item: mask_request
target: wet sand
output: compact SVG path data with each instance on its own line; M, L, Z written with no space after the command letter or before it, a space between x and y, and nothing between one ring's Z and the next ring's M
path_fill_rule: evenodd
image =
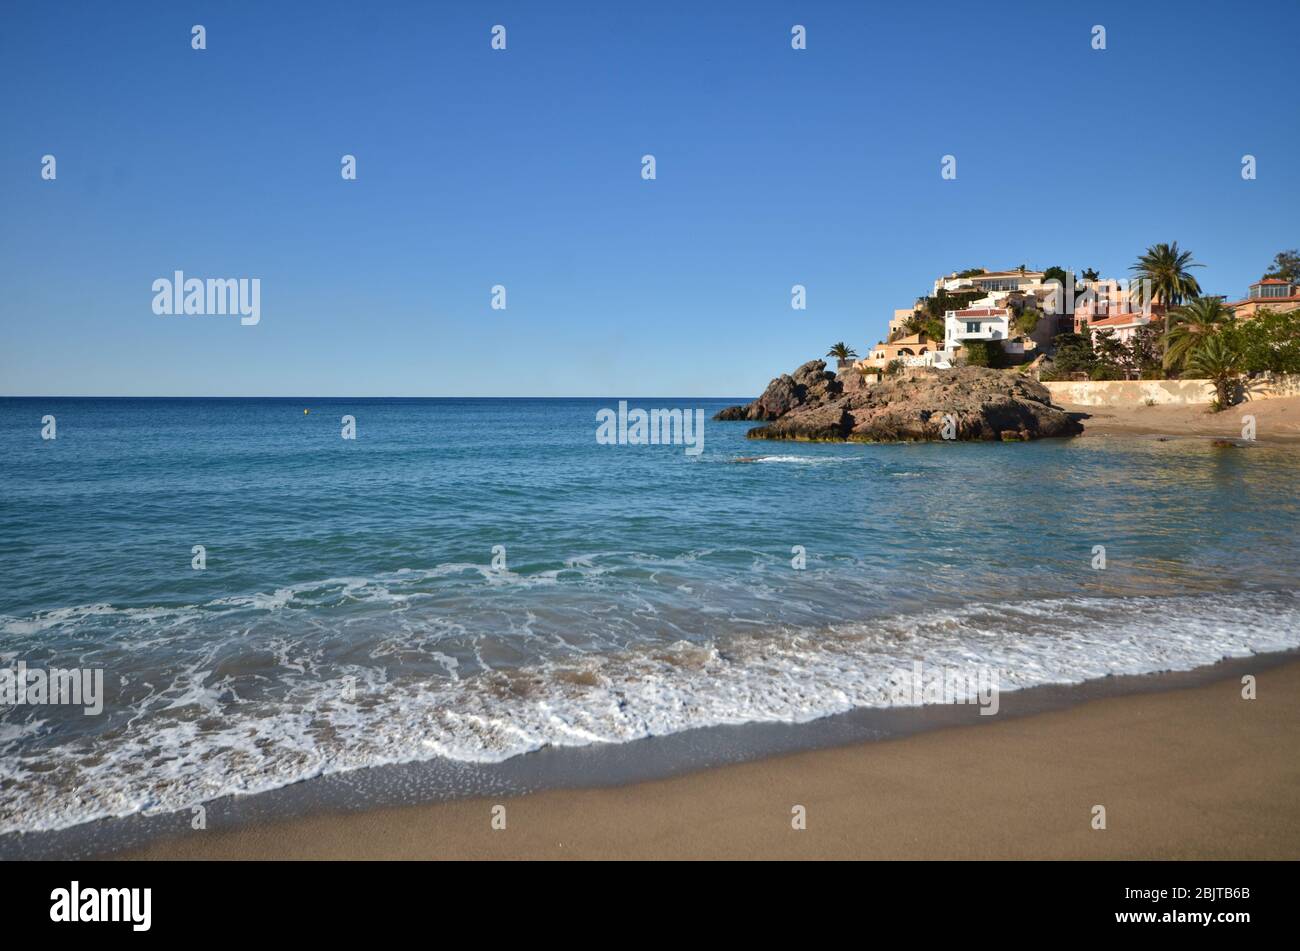
M604 788L554 789L512 798L473 799L303 817L216 831L191 832L126 854L135 858L330 859L559 858L802 858L1300 858L1300 661L1259 669L1256 700L1243 700L1239 670L1206 685L1090 700L1071 708L1011 718L998 716L916 735L785 755L667 778ZM791 828L795 806L805 809L806 829ZM1096 805L1105 806L1106 829L1093 829ZM505 829L493 829L494 807L504 807Z

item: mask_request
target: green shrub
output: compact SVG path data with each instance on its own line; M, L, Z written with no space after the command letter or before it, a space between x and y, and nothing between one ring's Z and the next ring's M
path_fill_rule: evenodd
M1000 341L969 340L963 343L962 348L966 355L966 363L970 366L986 367L997 369L1005 368L1008 364L1006 354Z
M1035 308L1027 307L1015 319L1015 330L1019 333L1027 336L1032 334L1036 329L1042 317L1042 313Z
M979 340L969 340L962 343L962 348L966 356L966 362L968 366L990 367L990 352L987 342Z
M1093 367L1089 374L1089 378L1094 381L1111 381L1122 380L1124 377L1123 373L1116 367L1105 364L1100 364Z
M1243 355L1245 372L1253 374L1265 372L1284 373L1300 373L1300 311L1280 313L1262 308L1253 318L1240 320L1223 331L1233 349Z
M1070 332L1058 335L1054 341L1055 346L1054 361L1057 370L1062 373L1072 373L1078 371L1090 371L1095 364L1096 358L1092 345L1091 337L1088 333L1078 334Z

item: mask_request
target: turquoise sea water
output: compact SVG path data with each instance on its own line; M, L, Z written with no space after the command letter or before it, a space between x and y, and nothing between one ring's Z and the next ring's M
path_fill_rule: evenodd
M227 793L266 790L321 773L435 757L492 762L552 744L615 742L720 723L804 720L889 701L891 675L912 663L996 666L1005 688L1203 665L1225 656L1300 646L1298 452L1283 448L1216 449L1201 441L1097 438L1005 445L828 445L745 441L748 424L708 422L699 456L679 446L598 445L595 414L617 400L300 400L0 399L0 666L102 668L107 699L101 715L46 704L0 707L0 832L71 826L98 817L183 808ZM632 400L633 406L715 410L740 400ZM56 416L57 439L41 439L41 418ZM343 415L356 417L357 439L340 438ZM192 568L193 546L206 546L206 568ZM1093 569L1095 545L1106 546L1106 569Z

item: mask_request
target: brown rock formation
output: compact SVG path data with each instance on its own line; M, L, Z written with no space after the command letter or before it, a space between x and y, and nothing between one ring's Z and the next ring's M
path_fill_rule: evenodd
M916 371L863 386L848 386L826 371L824 361L810 361L791 374L774 379L759 399L750 404L723 410L714 419L769 421L746 434L751 438L807 440L842 440L872 442L937 440L945 438L945 416L951 416L950 437L957 440L992 440L1017 441L1079 434L1083 427L1066 412L1052 404L1049 392L1040 383L1019 374L974 367Z

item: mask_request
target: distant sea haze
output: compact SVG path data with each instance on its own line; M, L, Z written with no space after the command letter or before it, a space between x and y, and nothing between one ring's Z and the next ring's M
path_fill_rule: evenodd
M711 421L724 400L494 399L29 399L0 399L0 560L0 665L103 672L102 712L87 716L82 706L24 703L0 711L0 833L69 827L100 817L182 809L226 794L263 791L324 773L418 760L498 761L547 746L616 743L716 724L801 721L898 701L900 670L998 671L1001 690L1203 665L1224 657L1300 647L1300 504L1294 491L1295 449L1260 446L1229 454L1194 441L1094 438L1015 444L844 445L745 441L748 424ZM681 441L619 442L619 419L658 409L661 434L681 422ZM613 442L598 439L601 409L612 412ZM57 438L41 439L42 417L57 419Z

